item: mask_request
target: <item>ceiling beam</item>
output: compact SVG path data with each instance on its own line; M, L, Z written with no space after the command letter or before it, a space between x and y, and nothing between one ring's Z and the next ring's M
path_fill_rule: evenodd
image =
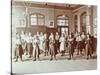
M83 5L77 5L74 7L67 7L63 6L51 5L47 4L49 3L41 4L32 3L31 2L30 7L34 7L45 8L50 8L59 9L70 10L74 10L81 7ZM22 1L24 2L19 1L21 2L16 1L12 1L12 5L15 6L24 6L25 8L25 4L24 3L26 2ZM28 2L27 1L27 3L28 3Z

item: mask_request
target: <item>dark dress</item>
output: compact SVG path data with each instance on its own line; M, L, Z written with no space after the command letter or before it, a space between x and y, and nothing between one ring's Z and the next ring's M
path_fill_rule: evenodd
M73 58L74 48L74 47L72 38L68 38L68 48L69 56L70 60L72 56Z
M88 59L89 54L91 56L92 55L92 51L91 46L92 42L90 38L88 40L87 37L85 41L86 47L85 48L86 52L85 53Z
M15 51L15 56L17 57L21 57L21 59L23 54L24 54L23 50L22 45L18 45L17 43Z
M33 47L32 43L27 43L27 48L29 55L32 55L33 51Z

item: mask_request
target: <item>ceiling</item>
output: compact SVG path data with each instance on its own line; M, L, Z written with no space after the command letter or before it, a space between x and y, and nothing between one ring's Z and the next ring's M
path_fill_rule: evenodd
M56 3L51 3L39 2L32 2L30 3L37 4L46 5L47 4L48 5L57 6L66 7L70 7L68 6L72 7L76 7L77 5L72 4L68 4Z
M19 6L25 6L36 7L49 8L63 9L72 10L76 9L84 5L81 5L69 4L55 3L49 3L41 2L27 1L14 1L13 0L12 5Z

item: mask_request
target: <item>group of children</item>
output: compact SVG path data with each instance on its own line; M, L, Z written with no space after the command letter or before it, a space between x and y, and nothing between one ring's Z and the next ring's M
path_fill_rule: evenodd
M18 61L18 58L22 59L20 60L23 61L23 55L29 55L30 59L31 57L33 61L39 60L40 59L39 55L40 57L40 54L44 54L44 56L49 56L50 54L50 60L56 59L56 55L59 54L62 56L64 56L66 52L68 52L69 60L72 58L73 58L75 51L77 54L78 55L85 55L88 60L90 56L91 59L93 52L92 48L93 42L91 35L89 33L85 34L83 31L82 33L76 32L74 35L71 31L68 35L63 33L59 34L57 31L55 34L53 33L48 34L46 33L43 34L43 32L38 32L34 35L33 36L31 32L27 33L26 34L23 30L21 33L16 33L16 47L14 52L15 60L16 61Z

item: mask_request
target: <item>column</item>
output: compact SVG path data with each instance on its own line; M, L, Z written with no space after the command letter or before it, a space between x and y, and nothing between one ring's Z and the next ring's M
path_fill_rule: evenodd
M27 16L27 7L25 7L25 12L24 16L25 14L26 23L26 27L28 27Z
M91 22L90 24L91 20L90 17L91 19L91 15L90 6L87 7L87 8L86 21L86 32L91 34Z
M77 23L78 27L77 25L78 31L79 32L81 32L80 21L80 15L77 15L78 18Z
M30 27L30 16L29 11L30 7L28 7L27 12L27 20L28 24L27 22L28 25L26 26Z
M96 38L97 36L97 6L92 6L92 10L93 18L93 34Z

